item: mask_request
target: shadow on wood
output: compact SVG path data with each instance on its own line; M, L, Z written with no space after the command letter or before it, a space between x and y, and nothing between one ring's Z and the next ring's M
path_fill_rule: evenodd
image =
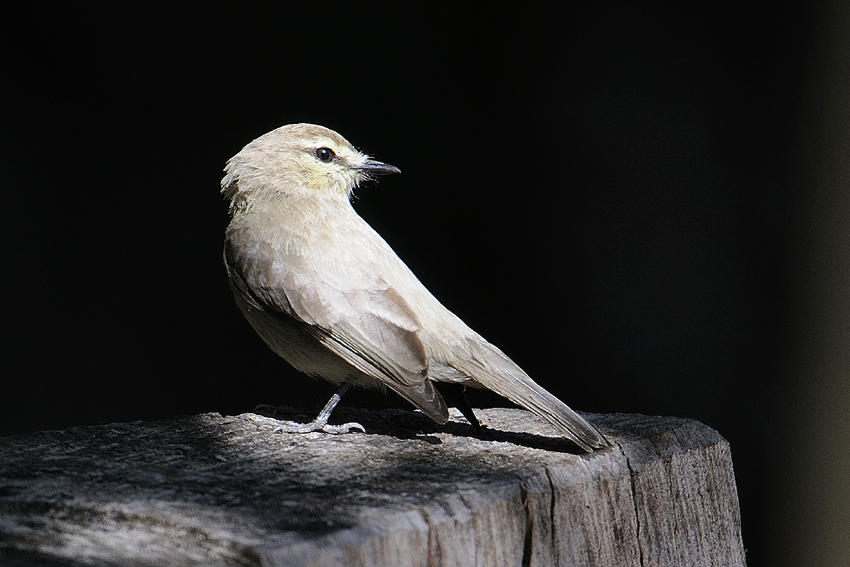
M476 410L486 430L477 434L457 412L448 426L437 426L419 414L397 410L346 410L336 418L361 421L370 433L335 436L319 433L300 435L274 434L275 420L253 414L226 417L208 414L155 422L122 423L0 438L0 565L89 565L102 563L189 565L745 565L737 497L729 445L717 432L693 420L632 415L588 415L615 445L591 454L580 454L542 421L525 411L505 409Z

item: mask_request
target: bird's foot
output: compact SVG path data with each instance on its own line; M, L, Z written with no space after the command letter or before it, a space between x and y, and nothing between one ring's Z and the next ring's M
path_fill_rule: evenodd
M289 421L280 421L278 427L273 431L276 433L306 433L318 431L333 434L341 434L348 433L353 429L359 430L365 434L365 428L358 423L352 422L339 425L331 425L327 423L332 412L350 386L346 383L343 383L338 390L330 399L315 419L308 423L300 423Z
M363 433L367 433L366 432L365 428L360 424L356 422L351 422L339 425L334 425L326 424L322 427L322 431L333 434L344 434L349 433L353 430L358 430Z
M276 433L306 433L320 431L331 434L344 434L356 430L365 433L365 428L360 424L355 422L351 422L340 425L334 425L328 424L326 420L318 419L308 423L300 423L289 421L281 421L278 427L273 431Z

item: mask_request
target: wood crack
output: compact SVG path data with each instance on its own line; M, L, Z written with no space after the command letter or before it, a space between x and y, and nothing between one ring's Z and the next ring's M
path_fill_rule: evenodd
M629 472L630 489L633 508L634 519L636 527L637 546L639 553L639 565L643 567L645 563L643 546L642 541L642 525L640 519L636 494L637 492L635 480L636 474L632 466L630 459L626 453L621 443L616 444L624 458Z

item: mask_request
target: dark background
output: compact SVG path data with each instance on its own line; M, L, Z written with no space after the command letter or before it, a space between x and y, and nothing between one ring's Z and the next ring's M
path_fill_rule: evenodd
M750 565L845 564L848 491L846 357L835 337L847 331L846 171L846 8L768 3L720 8L572 7L504 11L415 8L374 10L317 3L268 10L244 6L176 12L148 8L31 10L8 14L3 25L2 111L3 279L7 329L0 434L209 411L240 413L261 402L311 407L321 405L330 389L297 375L262 344L234 307L220 258L226 206L217 190L224 162L250 140L287 122L310 121L336 129L361 149L405 172L359 189L355 206L442 301L570 405L581 410L686 416L705 421L731 440ZM351 404L397 403L374 393L351 396Z

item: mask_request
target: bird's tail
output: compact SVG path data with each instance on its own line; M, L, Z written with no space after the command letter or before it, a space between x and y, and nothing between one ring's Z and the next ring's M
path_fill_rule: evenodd
M596 428L557 398L535 382L518 366L496 347L479 337L468 339L470 355L462 360L455 360L450 364L461 372L471 377L484 387L506 398L524 408L544 418L559 429L569 439L586 451L607 446L608 442Z

